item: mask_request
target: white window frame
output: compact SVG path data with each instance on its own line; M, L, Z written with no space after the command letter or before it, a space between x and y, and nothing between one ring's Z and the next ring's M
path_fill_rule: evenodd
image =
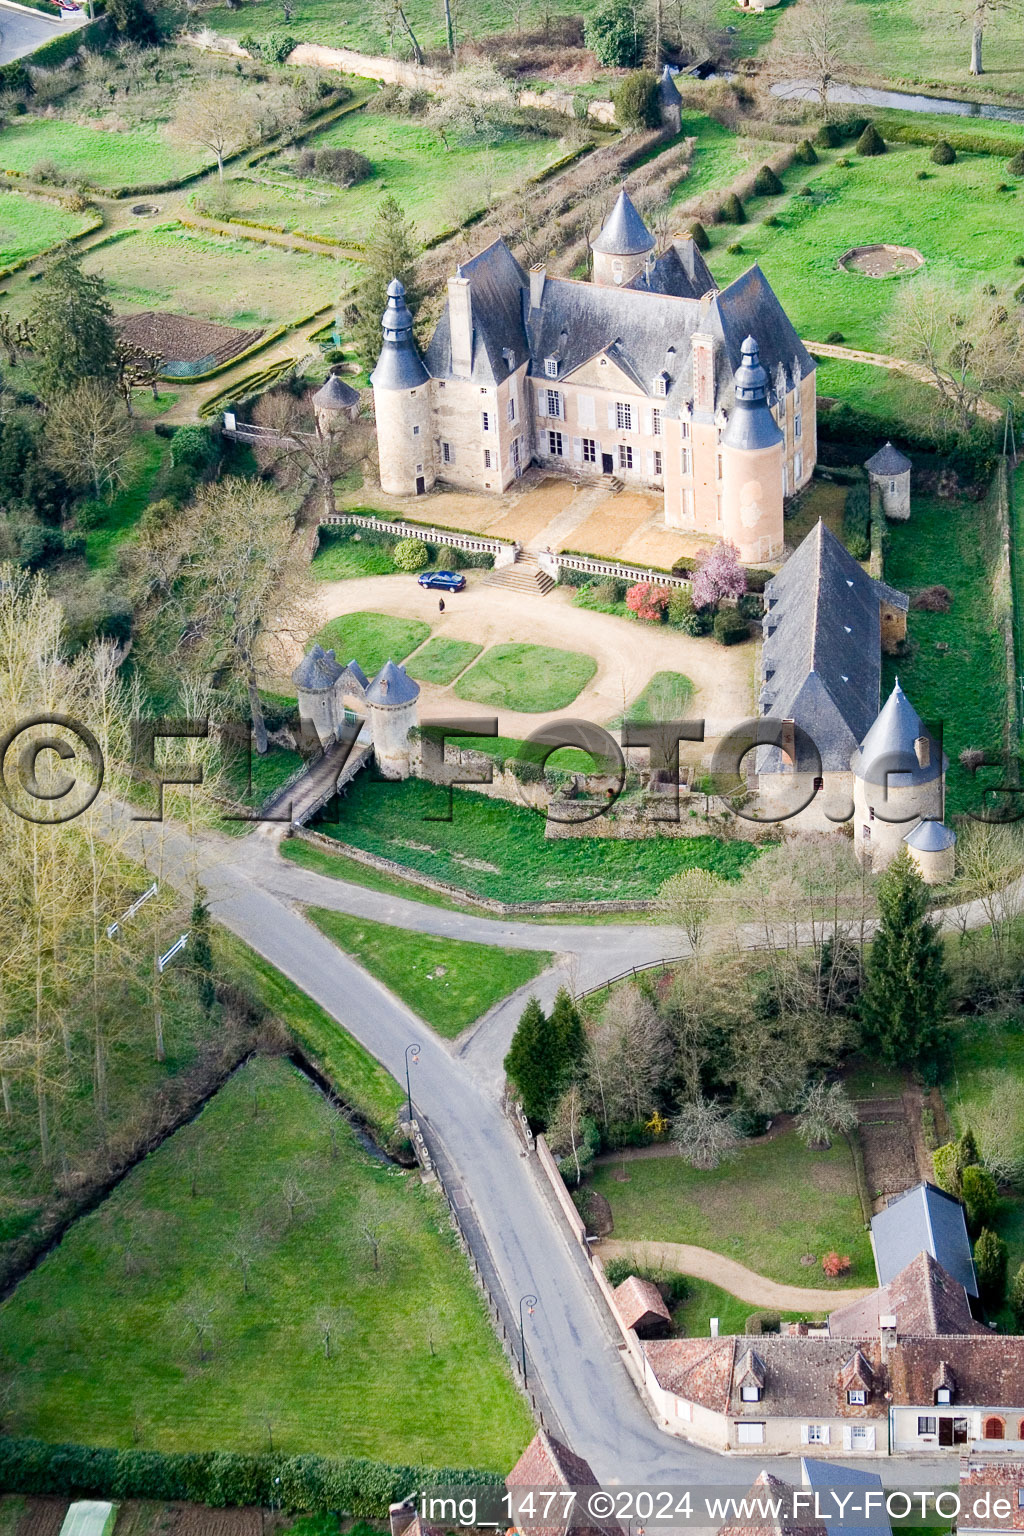
M514 394L510 394L508 399L507 410L507 419L509 423L513 423L516 419L516 400Z
M662 375L658 375L654 381L654 392L656 396L665 397L667 394L667 379Z
M564 419L562 394L558 390L548 388L546 392L546 415L556 419Z
M743 1385L740 1390L740 1398L742 1402L759 1402L761 1399L761 1388L756 1385Z
M807 1423L802 1426L801 1435L801 1441L805 1444L826 1445L830 1444L830 1428L828 1424L816 1423Z
M582 462L596 465L599 453L599 445L595 439L584 437L582 440Z
M546 357L544 366L545 370L545 375L550 378L558 378L558 360L552 357Z
M680 431L681 437L684 441L689 439L691 434L690 429L690 424L688 420L681 420L680 425Z
M618 444L618 451L619 469L631 471L633 468L633 450L631 445L627 444Z
M799 439L802 435L802 416L800 412L796 412L794 419L794 437Z
M488 470L492 469L492 461L491 450L486 447L483 451L484 468Z
M685 476L690 475L692 469L691 452L688 447L681 448L681 473Z
M441 451L442 463L446 465L453 465L455 462L455 446L449 441L441 441Z
M663 475L663 457L660 450L654 450L653 455L653 473L656 478L661 478Z
M861 1388L847 1390L847 1401L849 1405L858 1406L866 1405L867 1399L866 1389Z
M803 471L802 453L798 452L794 456L794 485L801 479Z
M491 424L490 413L486 411L481 412L482 430L484 433L488 433L491 429Z
M917 1432L918 1436L936 1435L938 1425L937 1416L929 1415L918 1415L917 1422Z
M617 400L615 404L616 424L618 430L633 431L633 407L631 402Z
M663 411L659 408L653 408L651 415L652 435L659 437L663 435Z
M942 1387L937 1388L935 1397L936 1405L943 1406L950 1406L952 1403L952 1394L950 1388Z
M549 456L554 457L564 457L564 441L562 432L555 429L548 429L548 446Z

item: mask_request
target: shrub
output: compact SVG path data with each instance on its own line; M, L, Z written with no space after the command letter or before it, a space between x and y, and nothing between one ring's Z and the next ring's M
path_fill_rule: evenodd
M860 137L865 130L871 125L870 120L863 117L854 117L843 122L840 126L840 131L843 137L847 139Z
M700 221L696 221L689 227L689 233L698 249L706 253L710 248L710 240L704 227Z
M642 64L646 48L646 35L642 25L633 21L629 12L613 1L588 17L585 28L585 42L595 55L599 63L607 67L637 69Z
M797 147L795 154L795 159L800 162L806 164L812 164L817 163L819 158L811 141L805 138Z
M627 606L636 618L647 622L660 623L664 618L672 589L649 582L640 582L626 590L625 601Z
M1007 165L1007 169L1010 174L1016 176L1024 176L1024 150L1021 150L1011 158Z
M658 78L651 70L638 70L626 76L613 96L617 123L624 128L652 129L660 125L660 109L658 97Z
M1009 1288L1009 1302L1019 1332L1024 1330L1024 1264L1020 1264L1014 1275Z
M985 1227L980 1233L974 1245L974 1259L979 1289L982 1299L990 1309L997 1309L1001 1305L1006 1290L1008 1257L1007 1244L991 1228Z
M753 193L758 196L775 196L781 194L784 189L782 181L777 174L769 165L763 164L757 171L753 185Z
M747 1317L745 1325L745 1334L749 1336L759 1336L769 1334L778 1334L781 1329L781 1315L776 1311L762 1310L754 1312Z
M1014 266L1020 267L1024 267L1024 254L1017 254L1013 259Z
M839 146L842 141L841 135L836 125L831 123L823 123L815 136L814 143L823 148L834 148Z
M843 540L850 553L858 560L866 559L870 554L870 493L867 484L860 482L849 489L846 494L843 516Z
M916 171L916 179L922 181L930 178L930 173L923 169Z
M421 570L428 562L428 552L426 544L419 538L407 538L396 542L393 553L393 559L400 570L410 572Z
M717 642L727 646L740 643L749 637L749 625L736 609L727 608L716 614L713 623L713 633Z
M990 1225L995 1216L999 1200L998 1190L995 1179L989 1169L979 1166L969 1166L964 1169L962 1176L962 1197L966 1212L968 1225L972 1230L977 1231Z
M217 457L217 449L208 427L197 425L187 425L176 428L171 441L171 462L173 466L186 466L201 475L212 467Z
M799 191L798 196L808 199L812 199L814 195L813 188L809 185L804 185Z
M411 88L397 83L383 84L368 106L368 110L399 116L420 116L425 112L429 103L429 94L426 90Z
M948 588L941 584L937 584L924 588L918 589L911 595L910 606L913 610L937 613L948 613L952 606L952 595Z
M591 587L591 592L597 601L606 604L613 604L624 600L628 584L623 580L612 577L606 577Z
M1007 192L1013 190L1008 183L1000 182L995 186L995 191L999 193Z
M939 165L948 165L956 162L956 152L947 139L938 139L931 152L930 158L933 163Z
M755 621L760 619L763 613L763 598L758 594L749 592L742 595L738 601L737 610L741 616L749 621Z
M182 464L170 469L164 478L163 497L178 507L184 505L193 495L200 477L190 465Z
M826 336L826 344L842 344L845 340L844 333L835 329Z
M885 152L886 148L885 142L873 124L869 123L857 140L855 147L856 152L863 156L876 156Z
M746 223L746 213L738 196L734 193L730 193L722 203L719 211L722 222L736 224Z
M440 568L454 571L460 569L462 562L462 552L452 545L440 545L437 550L436 561Z
M836 1278L849 1272L851 1268L851 1260L849 1256L841 1256L834 1250L824 1254L821 1263L823 1273L830 1278Z
M846 156L840 158L836 161L836 165L842 168L847 169L851 167L852 163Z
M305 147L298 155L295 162L296 172L302 176L312 176L342 186L350 186L364 179L372 173L373 167L369 159L359 152L350 148L325 146L314 149Z
M691 636L698 637L705 636L711 633L713 622L713 615L710 609L700 609L695 607L691 593L685 589L677 588L672 591L667 607L667 618L670 625Z
M730 243L726 248L728 254L739 254L743 252L743 246L741 242L738 241Z

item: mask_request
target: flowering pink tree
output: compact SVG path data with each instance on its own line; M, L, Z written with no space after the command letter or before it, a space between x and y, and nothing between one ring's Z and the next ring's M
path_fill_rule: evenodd
M647 582L639 582L627 591L625 598L626 605L637 618L650 622L659 622L663 620L671 592L670 588Z
M723 597L739 597L747 591L746 575L740 564L735 546L725 541L721 541L703 558L694 574L692 590L692 600L696 608L716 607Z

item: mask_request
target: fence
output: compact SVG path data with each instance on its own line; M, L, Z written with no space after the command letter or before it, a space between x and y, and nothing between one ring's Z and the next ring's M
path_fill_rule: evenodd
M504 554L511 563L517 546L510 542L429 526L410 523L400 520L393 521L361 514L339 512L321 516L320 526L354 525L407 538L413 538L475 552L489 553L497 557Z
M678 956L651 961L639 966L634 966L581 993L575 994L577 1002L605 991L618 982L631 977L635 980L639 974L654 970L659 970L666 975L672 968L682 963L688 957Z
M690 578L618 562L585 556L545 552L540 561L541 565L557 578L560 569L569 569L599 576L604 576L636 582L645 582L687 590L691 589L692 583Z

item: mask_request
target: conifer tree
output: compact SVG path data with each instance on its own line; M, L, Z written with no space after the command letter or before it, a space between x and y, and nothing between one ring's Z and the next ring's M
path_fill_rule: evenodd
M564 1091L578 1074L586 1048L586 1040L579 1012L571 993L565 987L561 987L556 996L549 1021L555 1080L552 1086L551 1103Z
M991 1310L998 1310L1005 1298L1007 1278L1008 1256L1007 1244L991 1228L985 1227L980 1233L974 1245L974 1260L979 1290L982 1299Z
M210 1009L215 999L215 991L213 979L214 962L210 936L208 908L197 892L194 900L191 915L191 960L197 976L197 989L200 1002L205 1009Z
M871 947L862 1002L862 1016L867 1033L885 1061L892 1063L917 1061L934 1055L940 1040L948 982L936 926L927 918L928 892L907 851L903 848L879 881L878 898L881 920Z
M82 272L80 255L64 246L47 265L29 321L34 330L34 380L45 402L89 377L113 380L116 374L116 340L111 309L102 277Z
M505 1072L519 1095L526 1115L531 1122L543 1125L552 1096L553 1061L550 1049L551 1037L546 1016L537 998L531 996L523 1012L504 1061Z
M389 193L381 202L367 241L364 256L364 275L357 294L358 317L354 337L368 369L372 369L381 349L381 319L387 304L387 289L392 280L398 279L405 288L407 305L415 316L419 297L415 284L415 265L417 246L414 226L405 216L397 199Z

